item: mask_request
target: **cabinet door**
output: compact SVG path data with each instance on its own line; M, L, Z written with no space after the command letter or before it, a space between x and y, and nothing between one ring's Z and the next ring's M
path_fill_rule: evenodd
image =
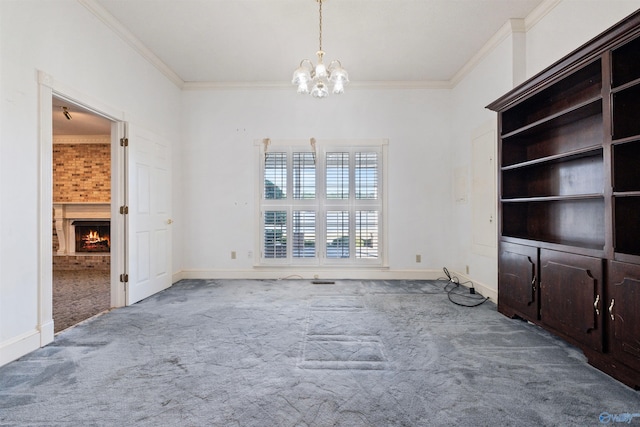
M605 310L608 317L609 345L611 355L628 366L640 373L640 266L636 265L616 262L611 262L608 276L607 297Z
M602 285L603 263L602 259L542 249L540 253L540 318L542 323L558 333L580 345L584 345L598 351L602 351L602 320L604 303L602 299Z
M537 248L507 243L500 243L499 265L498 310L502 313L510 317L518 316L531 321L538 319L538 301L536 283L538 255Z

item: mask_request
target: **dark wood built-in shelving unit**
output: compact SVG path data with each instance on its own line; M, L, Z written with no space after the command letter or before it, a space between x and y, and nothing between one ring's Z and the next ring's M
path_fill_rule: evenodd
M487 108L498 112L499 137L499 216L500 232L498 310L505 315L532 321L584 350L590 363L632 387L640 389L640 11L638 11L492 103Z

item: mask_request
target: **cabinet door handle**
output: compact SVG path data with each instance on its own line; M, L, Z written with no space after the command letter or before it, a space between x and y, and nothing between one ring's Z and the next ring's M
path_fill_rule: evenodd
M600 301L600 297L598 294L593 305L597 316L601 315L600 314L598 307L599 301Z
M536 281L536 276L534 275L532 280L531 282L531 286L534 286Z
M609 310L610 317L613 322L615 319L613 314L613 310L615 302L615 299L612 299L608 310Z

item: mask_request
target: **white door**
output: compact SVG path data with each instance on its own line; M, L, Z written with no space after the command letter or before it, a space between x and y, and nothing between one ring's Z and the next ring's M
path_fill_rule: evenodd
M497 195L496 186L496 169L495 158L497 137L494 122L477 129L472 138L472 247L474 252L487 256L496 257L497 237L496 202Z
M124 150L127 154L127 198L128 202L126 263L128 272L128 280L125 304L130 305L171 286L171 192L169 144L153 133L129 124L128 129L128 147Z

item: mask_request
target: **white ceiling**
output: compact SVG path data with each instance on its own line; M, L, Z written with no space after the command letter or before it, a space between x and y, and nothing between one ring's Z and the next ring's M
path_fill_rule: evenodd
M304 58L315 60L315 53L318 49L318 1L309 0L91 0L100 6L93 11L111 16L157 57L184 82L289 84L293 71ZM543 0L323 0L323 49L326 53L325 63L338 58L348 71L353 82L418 82L449 81L509 19L526 17Z
M111 121L77 105L55 97L54 96L52 106L52 130L54 136L67 135L110 135ZM67 119L62 111L65 106L70 115L71 119Z
M123 37L178 84L247 85L257 84L288 85L294 70L303 58L314 60L319 43L318 0L82 0L82 4ZM348 71L352 84L381 82L448 83L510 18L524 18L544 0L323 0L323 47L326 63L338 58ZM92 135L109 133L110 122L77 106L54 100L53 107L54 135ZM68 106L73 118L68 121L62 114L62 105Z

